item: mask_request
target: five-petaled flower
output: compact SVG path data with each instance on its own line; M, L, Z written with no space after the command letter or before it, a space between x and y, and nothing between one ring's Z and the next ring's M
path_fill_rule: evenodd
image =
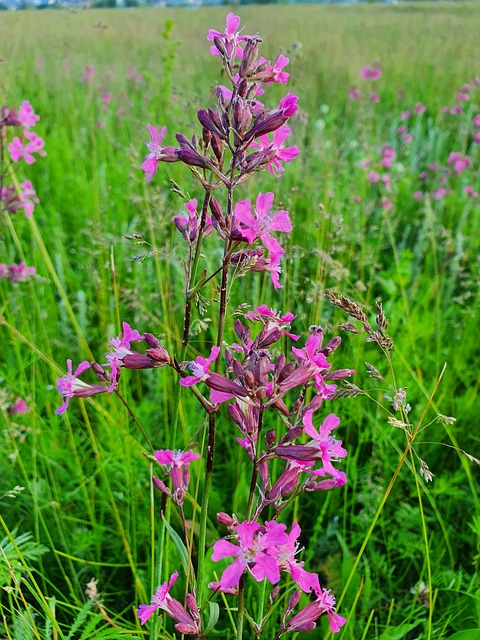
M202 356L198 356L194 361L190 362L189 367L194 375L188 376L180 379L180 384L183 386L191 386L201 381L204 381L208 376L210 372L210 366L217 358L221 350L220 347L212 347L210 354L206 359Z
M132 330L130 326L127 322L122 322L123 336L120 338L111 338L110 343L113 348L113 350L105 354L107 361L107 366L111 367L111 383L109 389L110 393L114 390L119 373L119 368L123 366L123 358L134 354L130 349L130 342L135 341L144 340L143 336L136 330Z
M168 162L177 162L178 158L175 154L176 148L169 146L161 146L161 142L162 142L167 130L166 126L163 127L160 132L153 126L151 124L147 125L151 135L151 140L145 143L149 152L145 157L145 160L141 166L146 175L146 181L150 181L156 173L159 161Z
M143 604L139 606L137 613L142 625L145 624L155 611L159 609L163 611L171 618L176 621L175 628L179 633L187 635L195 635L200 636L201 632L201 621L198 607L194 598L191 594L187 594L186 600L190 613L188 613L180 602L172 597L169 593L178 576L178 572L175 571L171 576L169 582L164 583L158 587L155 593L152 597L150 605Z

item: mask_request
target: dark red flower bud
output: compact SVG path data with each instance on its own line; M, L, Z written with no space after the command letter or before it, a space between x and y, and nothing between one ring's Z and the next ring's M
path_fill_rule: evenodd
M156 348L148 349L145 354L156 363L155 366L163 366L171 363L171 358L165 348L160 345Z
M177 151L176 154L177 158L186 164L190 166L197 166L203 168L209 168L207 161L196 152L189 149L184 148Z

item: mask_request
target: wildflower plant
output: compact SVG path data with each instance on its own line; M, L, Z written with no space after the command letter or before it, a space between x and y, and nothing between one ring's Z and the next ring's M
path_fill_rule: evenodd
M29 101L25 100L18 108L10 108L5 105L1 107L0 116L0 218L5 214L17 214L23 210L26 218L32 218L35 206L39 201L36 192L30 180L19 181L16 174L16 165L24 163L28 165L35 163L37 158L46 156L44 140L32 130L41 118L34 111ZM0 264L0 279L5 278L15 283L22 282L36 273L35 268L22 263L8 265Z
M274 192L260 192L252 201L236 195L242 184L266 169L279 179L285 168L299 153L298 147L287 142L292 130L287 124L298 108L298 96L288 92L276 105L266 106L257 99L273 83L288 83L288 58L282 55L273 63L258 55L262 38L243 34L239 17L229 12L224 32L210 29L211 54L218 57L230 86L217 87L215 108L198 109L199 133L188 136L177 132L174 139L165 126L148 125L147 154L142 166L147 181L153 180L163 164L181 162L189 168L198 185L199 195L184 203L184 210L172 219L184 243L185 301L181 353L170 353L152 333L141 333L123 321L123 336L112 338L103 364L85 361L74 367L68 359L68 373L56 382L64 401L56 413L64 413L71 397L86 397L107 392L119 395L118 386L122 370L167 367L178 377L178 390L167 448L152 450L151 460L161 468L151 482L179 511L183 528L174 538L189 557L184 576L187 592L184 605L169 594L179 576L178 569L155 591L150 604L142 604L137 611L142 626L158 611L173 619L177 632L199 638L205 638L218 621L218 601L231 602L228 606L237 610L234 632L237 638L243 638L246 619L257 637L276 637L314 629L320 616L326 613L332 630L337 632L346 620L335 611L335 597L301 559L300 527L287 508L305 492L337 490L348 480L342 464L347 452L335 435L341 431L339 418L324 407L335 394L337 383L355 373L349 369L335 369L330 359L341 342L339 337L325 341L323 328L313 325L305 337L290 332L295 315L270 309L264 302L234 321L235 340L227 341L228 304L232 285L238 277L256 278L256 273L269 273L273 290L282 289L282 237L292 231L291 214L276 204ZM238 449L229 455L244 457L250 464L250 482L240 518L226 509L216 515L222 533L210 552L206 538L217 435L228 429L237 433ZM204 475L197 540L184 514L184 504L190 489L190 468L198 468L200 453L176 449L180 388L190 389L206 416ZM217 335L209 352L191 359L192 316L207 283L217 280ZM255 582L263 583L264 615L256 621L247 604L246 592L253 590ZM205 238L210 235L221 249L219 264L211 271L203 256ZM218 575L207 574L206 555L214 562L223 562ZM96 385L80 379L90 369L98 376ZM293 340L298 346L283 350L281 345ZM15 155L25 155L17 143ZM136 350L142 341L147 349Z

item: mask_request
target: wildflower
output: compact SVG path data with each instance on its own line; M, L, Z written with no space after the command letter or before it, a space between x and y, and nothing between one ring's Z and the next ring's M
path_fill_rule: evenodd
M105 104L110 104L112 100L112 93L109 91L104 90L102 94L102 102Z
M26 128L30 128L34 126L36 122L41 118L35 114L31 105L29 101L24 101L20 106L18 110L18 121L20 125Z
M415 112L420 115L424 113L426 110L426 106L421 103L416 103L415 108Z
M378 103L382 100L381 99L378 93L372 92L369 96L369 101L373 103Z
M384 168L391 168L395 159L396 155L395 150L388 143L382 146L382 159L381 163Z
M205 359L203 356L199 356L188 365L194 375L179 379L182 386L191 386L201 381L204 381L208 376L210 372L210 366L217 358L221 350L220 347L213 346L211 350L209 357Z
M188 217L181 215L176 215L173 219L175 225L189 244L193 243L198 237L199 223L197 209L198 202L197 199L193 199L184 205L187 211ZM208 235L213 229L211 216L206 216L204 230L203 232L204 236Z
M273 204L274 195L271 191L265 194L259 193L257 197L255 209L256 217L252 213L252 206L250 200L241 201L236 204L234 214L236 223L239 224L238 230L242 237L252 244L256 239L260 239L268 249L278 252L280 248L278 241L272 242L273 238L269 237L272 231L290 232L292 228L290 221L288 212L283 210L274 213L270 212ZM271 242L266 242L268 238Z
M88 84L92 82L95 72L95 66L92 64L90 64L85 67L81 80L81 81Z
M289 147L284 147L284 143L291 132L289 126L283 125L273 133L273 138L271 143L267 135L258 136L258 141L253 141L250 145L251 148L258 148L263 152L275 151L274 155L268 164L268 170L277 177L280 177L280 172L285 170L280 162L291 162L300 152L296 145Z
M289 63L289 58L281 54L276 61L274 65L267 68L264 73L271 74L271 79L267 80L263 80L268 87L271 82L279 82L285 85L287 82L290 74L281 70Z
M142 170L145 171L146 177L146 181L150 181L156 172L160 161L167 162L177 162L178 158L175 154L176 148L169 146L164 147L160 146L166 132L166 126L163 127L160 132L152 125L147 125L151 135L151 141L145 143L149 152L145 157L145 161L141 165Z
M463 171L471 166L471 161L468 156L464 156L458 152L451 152L448 159L448 164L453 165L453 167L457 176L461 175Z
M458 91L456 94L457 101L458 100L462 101L466 101L470 100L470 95L468 92L464 91Z
M182 505L187 492L190 479L190 474L188 467L192 461L200 458L200 454L195 454L191 449L189 452L166 450L157 450L154 454L155 458L164 469L171 479L173 488L173 496L168 492L178 505ZM163 488L156 483L159 489ZM159 480L154 477L154 481Z
M465 186L464 188L464 192L470 197L474 199L476 199L479 197L479 193L475 191L474 190L471 186Z
M110 344L114 349L110 352L106 353L107 364L111 369L111 383L109 389L110 393L114 390L119 374L119 368L125 366L124 359L128 356L136 355L130 350L130 342L142 340L144 339L137 330L132 330L130 326L127 322L122 322L123 335L122 338L110 338ZM136 367L128 367L131 368L138 368Z
M332 632L338 632L341 626L345 625L346 619L335 612L335 598L331 591L319 589L316 593L317 597L316 600L308 605L289 620L285 628L286 631L291 631L304 632L313 630L316 626L316 621L323 613L327 613Z
M164 583L158 587L155 593L152 597L150 605L140 605L138 609L137 614L143 626L157 609L163 610L171 618L177 622L175 628L180 634L201 636L201 623L199 611L195 599L191 594L187 594L186 599L190 613L187 612L181 603L168 594L178 577L178 572L175 571L171 576L169 582Z
M379 64L375 63L372 67L367 65L362 67L360 71L360 78L366 80L378 80L381 76L381 69Z
M18 398L13 405L9 408L8 413L10 415L15 415L13 414L20 415L29 412L29 408L25 400L21 398Z
M273 547L267 551L274 556L280 569L289 573L294 581L306 594L313 590L320 591L319 579L317 574L310 573L304 569L304 562L299 561L296 557L300 550L298 540L301 533L301 529L298 523L294 522L287 540L284 544Z
M475 128L480 128L480 114L477 114L473 119L473 124Z
M214 42L217 38L217 43L223 45L223 53L230 59L234 55L242 59L243 55L243 49L237 44L241 41L246 40L246 36L241 36L238 30L242 19L231 12L226 16L226 25L224 33L211 29L209 31L207 37L207 41ZM210 48L211 55L218 56L222 54L215 45Z
M28 129L24 129L24 135L28 141L24 146L20 138L14 137L13 141L8 147L11 156L12 162L16 162L22 158L24 158L27 164L31 164L35 162L36 159L34 158L33 153L37 153L41 156L46 156L46 152L43 150L44 140L39 136L33 132L28 131Z
M23 261L22 263L9 265L0 264L0 279L4 278L16 283L25 281L28 277L33 275L36 273L36 269L33 267L27 267Z
M224 571L218 584L221 591L237 586L242 575L248 570L255 580L260 581L267 578L273 585L280 581L280 571L277 560L268 553L268 549L276 545L280 545L288 543L288 537L285 531L286 527L273 521L265 523L265 528L256 522L249 522L245 521L236 527L238 545L222 539L215 543L212 559L215 562L227 557L235 557L234 562Z
M355 85L353 85L349 87L348 91L349 99L353 102L359 100L361 97L361 93Z
M381 204L384 209L388 212L392 210L393 208L393 203L387 198L382 198L381 200Z
M108 388L104 385L88 385L77 378L92 365L87 361L80 363L74 373L72 373L72 361L67 358L67 375L57 379L57 389L66 400L56 411L57 414L63 414L66 410L69 404L69 399L74 396L81 397L87 397L101 393L106 392Z
M20 186L22 190L20 193L13 187L2 187L0 191L0 201L4 202L5 210L11 213L15 213L21 209L24 209L25 216L28 218L32 216L35 205L39 203L39 200L33 187L31 181L28 180L21 183Z
M413 195L413 199L417 201L418 201L422 200L424 195L422 191L416 191Z
M332 396L336 389L336 385L331 385L325 384L322 374L331 368L331 364L327 362L325 355L320 350L323 339L322 332L313 332L308 338L303 349L292 347L292 351L301 362L310 366L317 391L322 397L327 399Z
M299 336L292 334L287 331L290 327L290 323L297 317L291 313L287 313L282 315L275 309L271 309L266 305L264 304L259 307L255 306L255 311L250 311L246 313L244 317L247 319L262 322L268 331L269 330L276 328L280 329L283 334L286 335L294 340L298 340Z

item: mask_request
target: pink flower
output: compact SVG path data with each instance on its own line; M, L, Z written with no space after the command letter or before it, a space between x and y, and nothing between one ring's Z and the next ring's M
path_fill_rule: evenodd
M292 116L297 112L298 108L298 101L299 97L294 94L288 94L281 99L279 103L278 110L282 111L284 115L288 118Z
M35 124L41 117L35 114L31 105L29 101L24 101L20 106L18 110L18 120L20 125L29 128L35 126Z
M271 82L278 82L286 85L290 74L281 70L289 63L289 59L281 53L273 66L266 70L266 73L271 72L272 76L271 80L264 82L269 87Z
M19 195L14 187L3 187L0 192L0 201L4 202L5 209L9 212L14 213L24 208L25 216L27 217L31 217L34 210L34 205L40 203L33 188L31 181L23 181L20 186L23 190Z
M371 94L370 92L369 98L370 102L374 103L378 103L382 100L381 99L378 93L372 92Z
M300 551L298 540L301 533L301 529L298 523L294 522L287 540L284 544L272 547L267 552L275 558L281 571L285 571L289 573L296 584L306 593L320 590L319 580L318 575L307 571L303 567L305 563L300 561L295 557Z
M29 412L29 408L25 400L21 398L18 398L14 404L9 408L8 413L10 415L20 415Z
M471 166L471 161L468 156L464 156L458 152L451 152L448 159L448 164L453 165L456 175L459 176L463 171Z
M145 157L145 161L141 165L142 170L145 171L146 177L146 181L150 181L157 171L158 164L160 161L167 162L177 162L178 160L175 154L176 149L170 146L164 147L160 145L166 133L166 126L163 127L160 132L152 125L147 125L151 135L151 141L145 143L149 152Z
M280 264L284 251L276 239L269 237L265 237L262 242L270 252L268 258L260 257L256 258L255 262L250 266L250 270L256 272L270 272L271 277L275 290L284 287L280 283L279 278L282 271Z
M277 177L280 177L280 173L285 170L280 162L291 162L300 152L296 145L284 148L284 143L291 132L289 126L283 125L273 133L273 139L271 143L267 134L258 137L258 141L253 141L249 147L258 148L263 152L275 152L275 155L268 165L268 170Z
M187 212L188 216L180 215L175 216L173 219L175 225L189 244L194 242L198 236L199 225L200 221L197 211L197 207L198 203L197 199L193 199L184 205ZM213 229L211 216L206 216L203 234L206 236L210 234Z
M46 156L46 152L43 150L44 140L33 132L24 129L24 135L28 142L23 146L21 139L16 136L8 147L12 161L16 162L22 158L24 158L27 164L32 164L36 160L32 154L37 153L41 156Z
M325 399L329 399L336 390L336 385L325 384L323 376L331 367L331 364L327 362L325 355L320 351L323 340L323 333L313 332L308 338L303 349L292 347L292 351L302 363L309 365L311 367L313 377L318 394Z
M134 354L130 349L130 342L144 340L143 336L136 330L132 330L130 326L127 322L122 322L123 335L122 338L110 338L110 344L114 349L110 352L106 353L107 366L111 367L111 383L109 389L110 392L114 391L119 373L119 369L124 366L122 361L124 357Z
M225 48L225 52L228 58L231 58L233 54L240 58L243 58L243 50L238 44L238 42L245 40L247 36L241 36L238 30L242 19L231 12L226 16L226 24L225 31L222 33L213 29L210 29L207 36L208 41L213 42L215 37L222 40ZM210 49L211 54L215 56L219 56L220 52L216 46L212 46Z
M256 216L252 215L252 206L250 200L246 200L238 202L235 207L234 217L236 224L239 224L238 231L251 245L256 239L260 239L269 250L276 252L280 251L280 246L277 240L269 236L272 231L290 232L292 228L289 218L288 212L283 210L274 213L270 212L273 204L274 195L271 191L265 194L259 193L257 197L255 210ZM271 242L266 242L268 238Z
M402 112L400 117L402 121L403 120L406 120L410 118L411 114L412 113L408 110Z
M464 91L458 91L456 94L457 101L458 100L462 101L466 101L470 100L470 94Z
M26 281L28 277L33 275L36 273L36 269L33 267L27 267L25 263L21 262L23 263L8 265L0 264L0 279L5 278L15 283Z
M112 99L112 93L109 91L103 91L102 96L102 102L105 104L110 104L110 103Z
M368 181L373 184L377 184L382 181L381 180L381 175L377 172L373 170L368 173L367 178Z
M183 378L179 381L182 386L191 386L201 381L204 381L208 376L210 372L210 366L217 358L221 350L220 347L213 346L211 350L209 357L205 359L203 356L199 356L188 365L194 375Z
M95 66L92 64L90 64L85 67L81 81L88 84L92 82L95 72Z
M376 65L370 66L363 66L360 71L360 78L366 80L378 80L381 76L381 69L378 63L374 64Z
M90 388L91 386L77 379L79 375L91 367L88 361L81 362L73 374L72 371L72 361L67 358L67 375L57 379L57 389L65 399L65 401L56 411L57 414L63 414L66 410L69 404L69 399L74 396L77 392L81 392Z
M415 108L415 112L420 115L424 113L426 110L426 106L421 103L416 103Z
M267 330L271 330L277 328L281 330L283 334L288 336L294 340L298 340L299 336L289 333L290 323L297 317L291 313L287 313L282 315L275 309L271 309L266 305L264 304L259 307L255 306L255 311L250 311L245 314L244 318L251 320L256 320L262 322L265 326Z
M353 102L359 100L361 97L361 93L355 85L353 85L349 87L348 91L349 99Z
M157 450L154 454L155 459L164 467L164 469L171 479L173 488L173 496L170 494L178 505L183 504L185 496L187 492L190 479L190 474L188 468L191 462L199 458L200 454L195 454L192 449L188 452L167 450ZM158 487L163 490L156 482Z
M439 200L443 198L449 194L449 190L443 187L439 187L439 188L432 192L431 195L431 199L434 200Z
M463 107L461 104L457 104L451 109L450 110L450 114L453 115L458 115L463 112Z
M265 528L256 522L249 522L245 521L237 526L237 545L223 539L215 542L212 560L216 562L226 557L235 557L234 562L224 571L218 584L221 591L237 586L243 573L248 570L255 580L260 581L266 578L272 584L276 584L280 579L280 571L277 560L267 551L271 547L288 543L288 537L285 532L286 526L273 521L265 523Z
M387 198L382 198L381 200L381 204L384 209L388 212L392 210L393 208L393 203Z
M189 614L180 602L168 594L178 577L178 572L175 571L171 576L168 583L164 583L158 587L155 593L152 597L150 605L140 605L138 609L137 614L143 626L157 609L163 610L171 618L177 622L175 628L180 634L201 636L201 622L198 607L193 596L188 593L186 598L188 607L191 613Z
M473 142L478 143L480 143L480 132L479 132L474 136L473 141Z
M423 199L424 195L422 191L416 191L413 195L413 199L417 201L419 201Z
M480 128L480 113L473 118L473 124L475 128Z
M413 135L410 133L405 133L402 139L405 144L408 144L412 142L413 140Z
M387 143L382 146L382 161L381 163L384 168L391 168L395 159L396 155L395 150Z
M327 613L332 632L338 632L345 623L346 619L335 612L335 598L330 590L320 590L317 593L317 599L308 605L289 620L286 626L286 631L291 631L304 632L313 630L316 626L316 621L323 613Z
M464 192L470 197L474 199L476 199L479 197L479 193L473 190L474 189L470 186L465 186L464 188Z

